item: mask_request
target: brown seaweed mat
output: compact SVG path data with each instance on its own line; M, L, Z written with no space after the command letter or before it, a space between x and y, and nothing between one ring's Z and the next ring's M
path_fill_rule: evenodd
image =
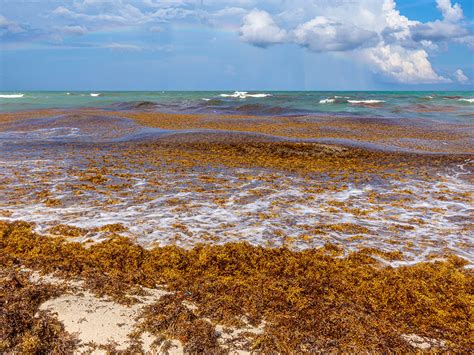
M76 342L52 316L41 312L35 315L41 303L61 292L60 288L34 285L18 270L26 268L71 279L81 278L88 289L98 295L106 295L121 303L132 304L142 287L154 288L164 284L169 293L143 309L135 334L146 331L156 336L161 344L173 338L181 341L186 352L226 353L229 349L221 344L215 325L220 323L226 327L240 327L246 322L256 326L263 324L263 332L246 336L239 349L263 353L279 353L343 351L387 351L404 352L417 350L407 339L415 334L436 344L429 351L444 351L469 352L473 350L473 301L474 279L472 270L464 268L465 263L455 256L445 260L395 268L384 266L367 249L341 258L341 250L332 245L298 252L282 248L262 248L243 243L231 243L223 245L199 245L187 250L172 246L145 249L120 236L113 236L106 241L88 246L70 242L63 238L38 235L33 230L34 225L21 222L0 222L1 274L0 351L35 352L67 352L74 348ZM140 351L138 342L127 350ZM378 257L391 257L379 252Z

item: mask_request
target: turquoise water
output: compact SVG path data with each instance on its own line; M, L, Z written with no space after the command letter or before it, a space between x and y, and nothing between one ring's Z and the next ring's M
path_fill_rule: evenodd
M474 118L474 91L454 92L450 91L400 92L375 91L365 92L358 91L328 92L276 92L267 91L251 92L214 91L198 92L110 92L106 91L80 92L57 91L53 92L0 92L0 112L50 108L66 108L89 107L118 110L131 110L135 109L165 112L188 113L209 113L267 115L302 115L309 114L375 117L396 118L422 118L450 122L472 122Z

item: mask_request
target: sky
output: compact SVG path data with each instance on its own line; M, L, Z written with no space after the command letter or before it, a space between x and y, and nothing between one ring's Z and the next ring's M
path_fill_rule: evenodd
M37 90L474 90L474 0L166 0L0 0L0 91Z

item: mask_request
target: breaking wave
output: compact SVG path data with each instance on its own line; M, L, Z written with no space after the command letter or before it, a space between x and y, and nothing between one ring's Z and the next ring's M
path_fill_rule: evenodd
M357 105L371 105L383 103L386 101L384 100L374 99L358 100L350 99L350 97L344 96L333 96L335 97L324 98L326 99L322 99L318 102L321 104L332 104L336 103L339 104L343 104L347 103Z
M2 94L1 93L0 98L21 98L25 95L23 94Z
M348 103L355 104L376 104L383 103L386 101L382 100L378 100L372 99L370 100L348 100Z
M333 98L326 98L328 99L323 99L319 101L320 104L324 104L333 103L337 100Z
M271 94L261 93L254 93L252 94L247 92L241 91L236 91L232 94L220 94L221 97L226 97L244 99L249 97L254 98L263 98L267 97L272 96Z

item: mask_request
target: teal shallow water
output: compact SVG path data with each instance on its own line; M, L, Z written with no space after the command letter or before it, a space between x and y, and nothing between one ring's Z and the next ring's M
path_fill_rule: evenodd
M162 91L148 92L111 92L107 91L75 92L58 91L54 92L21 92L0 92L0 111L4 112L35 109L93 107L123 110L136 108L164 112L195 113L212 113L258 115L300 115L309 114L395 118L422 118L445 122L465 123L474 122L474 91L451 92L453 91L397 92L378 91L362 92L358 91L330 92L228 92L222 91L206 92L166 92Z

